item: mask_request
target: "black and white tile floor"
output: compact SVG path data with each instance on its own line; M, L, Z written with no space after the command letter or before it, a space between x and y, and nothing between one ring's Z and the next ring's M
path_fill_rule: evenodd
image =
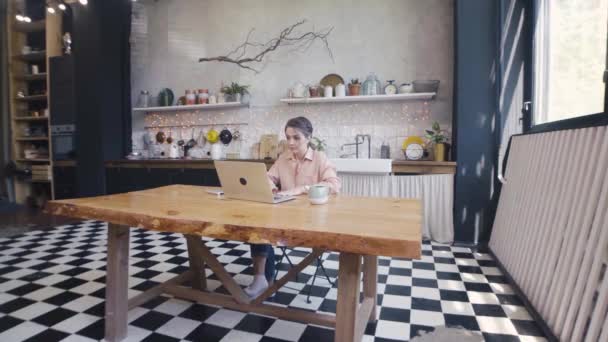
M79 224L60 226L50 230L38 231L0 240L0 341L89 341L103 339L106 242L106 224L95 221L86 221ZM422 260L379 259L378 309L379 317L377 323L368 325L364 341L404 341L436 326L459 326L483 335L487 341L539 341L544 339L540 330L488 254L472 253L469 249L424 243ZM333 331L325 328L207 306L163 296L149 302L129 312L128 341L333 341ZM185 241L181 235L133 229L131 233L130 285L129 295L133 296L187 269L188 263ZM317 279L312 290L311 304L306 303L305 291L309 288L315 268L309 265L299 276L298 282L290 282L271 300L280 305L335 313L337 289L321 277ZM239 283L245 285L250 281L252 272L248 245L230 241L208 240L207 245ZM332 278L337 276L337 253L326 253L324 264ZM216 277L208 271L208 287L215 291L226 293ZM298 263L306 254L305 249L290 251L291 260ZM288 264L280 264L282 274L288 269Z

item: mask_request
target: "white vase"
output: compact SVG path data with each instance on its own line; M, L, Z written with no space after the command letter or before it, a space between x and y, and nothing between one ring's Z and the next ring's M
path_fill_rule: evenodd
M335 92L336 92L335 96L338 97L345 97L346 95L346 89L345 85L340 83L341 84L336 85Z
M211 157L213 160L217 160L222 159L222 148L221 144L217 143L214 143L211 148Z
M333 89L332 87L328 85L329 86L325 86L324 91L324 97L329 98L333 97Z

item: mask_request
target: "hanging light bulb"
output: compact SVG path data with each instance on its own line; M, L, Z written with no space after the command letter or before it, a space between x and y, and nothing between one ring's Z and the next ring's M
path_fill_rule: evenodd
M31 18L26 16L25 18L24 16L24 21L27 23L31 23L32 19L31 21Z
M61 2L58 6L59 9L63 11L67 10L66 9L66 5L62 3Z
M87 5L88 4L88 0L79 0L79 2L83 5Z
M48 6L47 9L47 11L51 14L55 14L56 11L55 10L52 6Z
M16 20L21 21L19 22L23 22L25 20L24 16L20 15L22 14L17 14L16 16Z

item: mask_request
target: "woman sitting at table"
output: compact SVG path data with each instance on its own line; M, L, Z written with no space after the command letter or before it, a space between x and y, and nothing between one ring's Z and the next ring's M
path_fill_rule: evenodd
M278 192L282 194L295 196L307 193L309 186L316 184L323 184L328 185L334 194L339 192L341 184L334 167L323 152L314 150L310 145L310 141L313 131L312 123L306 117L297 117L289 120L285 127L285 135L289 150L282 153L268 172L268 178L274 193ZM244 291L251 297L255 297L263 292L273 280L275 271L274 249L271 245L263 244L252 244L251 249L254 271L254 278L252 282Z

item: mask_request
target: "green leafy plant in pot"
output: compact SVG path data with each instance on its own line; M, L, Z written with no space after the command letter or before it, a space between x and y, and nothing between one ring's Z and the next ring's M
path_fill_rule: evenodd
M226 102L241 102L241 97L245 97L245 95L249 95L248 87L250 86L246 85L240 85L236 82L232 82L230 86L225 86L221 88L221 92L223 92L226 96Z
M448 147L447 140L447 131L441 129L439 124L436 120L432 126L432 130L426 130L426 134L425 136L434 146L434 161L445 161Z
M349 92L349 96L356 96L360 95L361 85L358 78L353 78L355 79L352 79L348 86Z
M317 151L325 151L325 150L327 146L325 140L323 140L317 137L312 137L310 141L310 144L313 149Z

